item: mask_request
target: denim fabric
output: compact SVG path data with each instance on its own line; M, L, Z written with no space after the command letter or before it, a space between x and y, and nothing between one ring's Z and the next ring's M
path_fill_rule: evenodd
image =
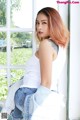
M26 96L31 94L35 93L37 89L35 88L30 88L22 87L24 88L20 88L16 91L14 99L15 103L15 108L12 112L11 114L12 118L12 120L21 120L23 117L23 111L25 98Z
M47 99L46 98L51 92L51 90L45 87L41 86L40 86L34 94L26 96L26 98L24 104L24 120L32 120L32 116L36 106L35 105L36 100L38 105L39 105L45 100L43 99ZM36 120L38 120L37 118Z
M23 120L59 120L60 109L63 107L64 107L63 102L63 96L60 94L54 91L52 91L49 89L43 86L41 86L37 89L25 88L21 88L17 91L15 96L16 106L13 112L12 113L13 119L11 120L21 120L23 117Z
M64 108L63 99L63 95L60 94L54 91L52 91L49 89L43 86L40 86L34 94L26 96L24 104L24 120L59 120L60 115L60 111L62 108L63 106Z

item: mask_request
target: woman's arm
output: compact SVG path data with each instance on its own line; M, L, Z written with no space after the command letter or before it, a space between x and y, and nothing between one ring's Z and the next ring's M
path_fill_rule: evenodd
M41 85L46 86L44 87L50 88L51 84L52 70L52 64L53 58L54 60L56 56L56 52L55 51L48 40L44 40L42 41L41 42L39 48L39 55L40 65L41 79Z

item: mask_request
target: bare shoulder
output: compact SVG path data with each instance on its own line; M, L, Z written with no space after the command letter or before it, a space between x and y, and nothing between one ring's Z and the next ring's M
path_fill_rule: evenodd
M40 51L44 51L43 50L48 52L48 51L52 53L53 51L52 47L50 43L46 38L45 40L44 40L40 42L40 46L39 47Z
M50 56L51 54L53 59L54 60L57 56L57 54L55 50L52 46L48 39L44 39L46 40L41 41L39 48L39 52L42 54Z
M45 39L40 42L40 46L47 46L45 45L50 46L49 40L47 39Z

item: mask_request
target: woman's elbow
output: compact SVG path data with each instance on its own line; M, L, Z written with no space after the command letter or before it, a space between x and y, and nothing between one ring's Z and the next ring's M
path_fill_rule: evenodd
M49 80L42 80L41 83L42 86L49 88L51 87L51 81Z

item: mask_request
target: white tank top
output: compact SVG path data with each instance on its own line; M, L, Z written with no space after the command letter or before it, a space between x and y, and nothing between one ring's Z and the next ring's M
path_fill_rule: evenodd
M35 53L29 60L27 63L26 68L26 74L24 76L23 81L23 85L20 86L22 87L37 88L39 87L41 80L40 69L40 65L39 60L35 55ZM66 56L66 51L61 47L59 47L59 50L57 58L53 61L52 66L52 77L51 90L57 90L57 85L58 79L60 75L63 68L64 62L65 64Z

